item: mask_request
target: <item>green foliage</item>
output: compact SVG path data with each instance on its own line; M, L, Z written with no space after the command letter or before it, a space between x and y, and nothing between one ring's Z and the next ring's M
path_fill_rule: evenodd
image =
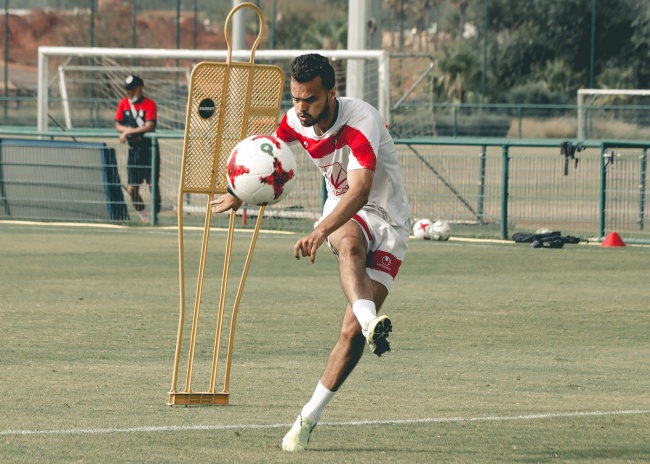
M510 129L511 121L509 117L496 115L485 115L477 114L458 116L448 115L436 115L435 122L435 132L437 136L472 137L505 137Z
M446 8L440 20L440 30L457 39L462 38L462 31L465 20L464 12L462 12L457 8Z
M639 2L638 9L638 14L634 19L632 25L633 30L631 42L634 54L638 58L635 62L634 70L640 87L646 88L650 87L650 4Z
M505 96L506 102L512 104L558 104L563 103L564 96L549 90L547 86L542 82L531 82L513 87Z
M289 12L282 15L280 20L276 23L275 34L275 48L280 49L298 49L302 47L303 37L308 24L312 24L314 20L311 15L303 15L293 12Z
M324 21L320 21L306 28L303 38L302 48L315 49L333 50L346 48L347 44L347 24L345 20L341 18L334 18Z
M466 19L478 27L480 42L484 39L485 6L488 6L489 73L487 90L493 101L500 98L519 99L527 93L525 100L570 101L575 98L575 89L589 85L591 53L592 13L592 0L530 0L521 3L508 0L470 0ZM609 68L632 69L634 73L625 76L616 84L634 87L647 86L650 82L650 18L650 4L633 0L596 1L596 34L593 46L595 52L594 75L605 73L599 82L609 82L613 79Z
M275 47L279 49L328 49L332 50L345 48L347 44L347 24L344 18L340 15L336 15L328 20L316 21L311 14L303 14L295 12L290 12L282 15L276 26Z
M456 48L445 48L441 57L437 60L438 75L435 80L434 85L434 92L438 101L449 101L461 103L467 102L472 93L480 92L482 71L480 66L479 56L473 41L461 40Z
M413 25L419 31L426 30L429 26L432 18L438 16L444 4L449 3L449 0L385 0L383 3L384 17L392 21L396 21Z
M534 31L524 28L513 32L505 42L495 50L494 56L491 62L491 68L494 72L496 81L502 86L507 89L524 84L528 81L536 65L544 63L553 58L552 51L538 34Z
M597 88L610 89L626 89L633 88L636 84L634 70L630 67L623 68L614 67L608 68L601 72L596 79Z
M580 85L580 74L574 71L564 60L558 58L547 62L545 66L539 74L539 78L543 82L550 92L555 92L564 95L571 95L576 92Z
M421 137L432 136L436 135L435 128L434 114L430 107L426 106L408 106L404 105L391 112L391 122L390 127L391 135L395 138Z

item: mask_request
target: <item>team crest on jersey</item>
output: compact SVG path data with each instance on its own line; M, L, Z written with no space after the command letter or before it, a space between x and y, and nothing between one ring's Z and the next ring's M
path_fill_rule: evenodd
M320 166L321 171L337 196L343 195L349 188L347 181L347 172L340 163L337 162L333 164L325 166Z

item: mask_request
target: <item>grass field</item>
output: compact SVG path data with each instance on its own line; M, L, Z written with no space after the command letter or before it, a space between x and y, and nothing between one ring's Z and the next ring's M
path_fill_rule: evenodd
M270 463L298 462L369 463L457 463L560 462L637 463L650 461L650 329L649 302L650 247L603 248L591 245L568 245L562 250L534 249L527 245L453 240L445 243L414 241L385 308L396 328L391 338L394 352L381 358L367 355L326 411L305 454L283 454L279 443L317 383L327 355L338 334L343 304L334 257L323 247L315 265L293 259L291 249L298 236L261 232L239 313L229 406L189 408L167 406L178 319L178 264L176 231L151 228L91 228L0 223L0 374L2 389L0 424L0 462L5 463L109 462L132 463ZM223 232L214 231L210 245L224 239ZM187 233L191 245L201 240L198 232ZM239 260L245 248L237 242L233 255ZM204 294L206 305L215 298Z

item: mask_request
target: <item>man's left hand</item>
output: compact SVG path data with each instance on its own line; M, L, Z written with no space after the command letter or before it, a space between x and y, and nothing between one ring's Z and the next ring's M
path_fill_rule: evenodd
M294 247L294 257L299 260L302 257L309 256L312 264L314 264L318 248L322 245L325 240L325 235L321 234L319 230L315 229L312 233L304 237L300 238Z

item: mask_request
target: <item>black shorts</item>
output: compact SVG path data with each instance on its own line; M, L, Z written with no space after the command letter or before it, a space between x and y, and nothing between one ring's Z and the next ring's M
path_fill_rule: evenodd
M128 154L128 185L140 185L143 181L150 185L152 182L152 147L130 147ZM159 167L160 165L158 157L158 175L160 172Z

